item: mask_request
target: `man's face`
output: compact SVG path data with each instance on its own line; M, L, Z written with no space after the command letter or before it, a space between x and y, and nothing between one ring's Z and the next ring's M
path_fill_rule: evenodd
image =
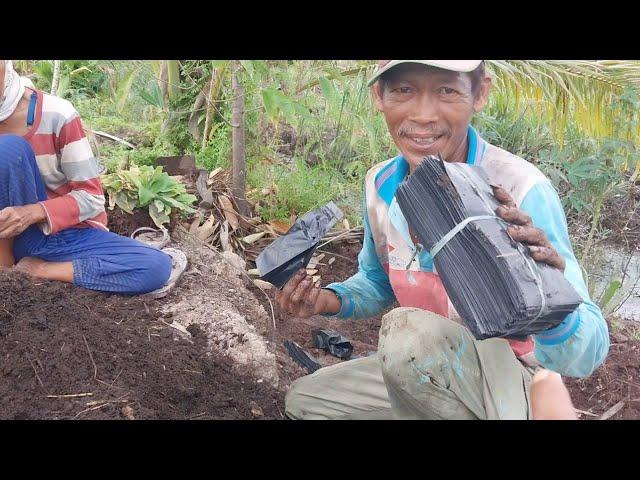
M390 132L395 143L412 168L416 167L425 156L439 154L447 161L465 162L467 128L473 114L481 110L487 102L491 78L486 77L474 95L469 74L448 71L429 67L419 64L406 63L396 66L388 72L383 90L379 82L373 86L374 101L376 108L384 114Z

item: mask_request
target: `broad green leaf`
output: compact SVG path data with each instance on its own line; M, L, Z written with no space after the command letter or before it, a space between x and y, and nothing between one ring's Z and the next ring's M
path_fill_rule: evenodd
M135 207L136 207L136 203L129 196L127 192L121 191L123 192L118 192L115 196L115 204L124 211L128 213L132 214Z
M253 61L252 61L254 69L263 75L267 75L269 72L269 68L265 61L259 60L255 60Z
M197 201L197 197L192 194L185 193L178 195L176 198L176 200L186 205L190 206Z
M138 71L137 69L133 69L127 73L121 82L119 82L116 93L116 110L121 114L124 109L125 105L130 94L132 86Z
M163 212L165 211L161 211L156 207L155 203L149 204L149 214L152 219L157 227L161 228L165 224L170 222L170 217Z
M262 90L261 94L266 113L271 120L275 120L278 115L277 97L278 91L272 88L267 88Z
M313 118L313 117L307 108L299 102L295 101L297 102L293 102L293 106L296 113L302 118L308 120Z
M139 189L138 194L139 202L141 206L145 206L151 202L154 198L155 197L155 193L147 188L143 186Z
M248 73L250 78L252 78L254 73L254 69L253 62L248 60L240 60L240 62L243 67L247 72Z
M319 82L322 91L324 95L327 100L327 102L330 107L334 106L338 106L338 94L332 82L325 77L320 77Z
M620 280L616 279L611 282L608 286L600 302L600 309L605 310L608 305L617 291L621 288L622 284Z
M180 66L179 61L175 60L166 60L167 76L169 98L172 99L180 92Z
M137 93L141 98L151 105L161 109L164 108L164 99L160 88L157 82L153 81L150 86L148 91L146 90L141 90Z
M91 73L91 71L87 66L83 66L73 70L68 74L71 76L75 75L76 73L85 72Z
M164 197L163 196L162 201L163 202L171 207L174 207L178 209L185 210L191 210L190 206L174 198L170 197Z
M162 200L157 199L153 201L153 203L158 211L162 211L165 210L165 205Z

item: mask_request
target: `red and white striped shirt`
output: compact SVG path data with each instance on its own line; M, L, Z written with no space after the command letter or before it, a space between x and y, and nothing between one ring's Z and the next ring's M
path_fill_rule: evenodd
M107 217L105 209L105 198L100 179L100 169L99 164L84 133L83 126L79 115L71 103L66 100L36 90L37 100L34 123L31 129L24 137L30 144L34 151L41 176L47 190L48 200L39 203L44 207L49 222L40 226L45 234L51 235L68 228L93 227L107 230Z

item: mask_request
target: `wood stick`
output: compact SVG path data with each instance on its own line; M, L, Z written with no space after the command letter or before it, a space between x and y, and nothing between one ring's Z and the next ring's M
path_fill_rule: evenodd
M93 393L80 393L78 394L73 394L53 395L47 395L47 398L55 398L60 399L73 398L82 397L93 396Z
M206 415L207 412L203 412L201 413L200 413L190 417L188 417L188 420L192 420L203 416Z
M94 129L93 134L97 135L98 136L112 140L122 144L132 149L136 149L136 146L118 137L108 133L100 131L95 131Z
M37 380L43 389L45 389L44 385L38 374L34 364L33 363L31 359L27 356L29 362L33 369Z
M110 404L121 403L127 403L130 401L128 400L99 400L95 401L91 401L86 403L86 406L91 406L107 404L112 403Z
M357 228L354 228L347 230L337 235L333 236L328 240L323 243L316 248L319 249L330 243L335 241L343 237L352 233Z
M606 420L610 418L620 411L623 407L624 407L625 403L624 401L620 401L608 410L603 414L599 418L598 420Z
M590 413L592 412L585 411L578 409L574 408L574 411L577 413L585 415L594 417L598 417L598 415L596 414Z
M81 414L94 410L102 408L110 404L108 402L89 408L88 408L79 412L75 415L74 419L81 415Z
M353 258L349 258L339 254L330 252L323 250L318 249L317 251L330 254L332 256L338 257L346 260L351 262L352 263L356 263L356 262Z
M624 383L633 387L640 389L640 385L634 383L617 378L612 381L617 381L623 383Z
M83 334L83 338L87 349L91 360L93 364L94 368L94 379L98 378L97 377L97 367L93 358L92 354L90 350L85 336Z

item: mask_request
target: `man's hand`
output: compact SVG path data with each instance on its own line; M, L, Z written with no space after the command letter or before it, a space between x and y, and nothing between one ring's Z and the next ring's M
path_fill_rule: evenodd
M334 293L328 290L323 290L318 286L313 284L312 279L306 274L306 270L301 269L289 280L282 290L276 291L275 299L281 308L291 314L301 318L309 317L313 315L326 313L331 314L337 313L340 309L340 301Z
M46 219L46 214L43 207L39 204L32 204L32 205L9 207L0 210L0 239L12 238L18 236L32 224L41 222Z
M577 420L577 416L571 400L570 395L559 374L548 370L541 370L534 375L530 389L530 400L532 412L532 416L534 420Z
M507 191L499 187L493 186L494 196L503 206L498 207L496 213L499 217L513 225L507 229L512 238L529 246L530 253L533 259L547 264L564 271L566 264L565 259L559 255L548 239L545 232L533 226L532 220L528 214L517 207L514 201Z

